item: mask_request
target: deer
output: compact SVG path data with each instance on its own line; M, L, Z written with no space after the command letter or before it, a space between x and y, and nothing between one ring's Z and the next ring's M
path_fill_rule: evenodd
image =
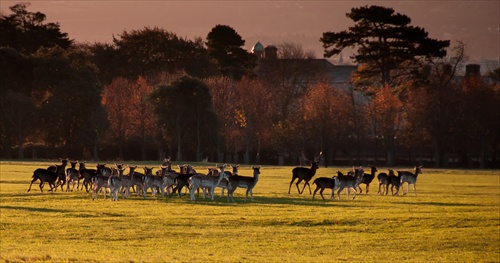
M233 194L235 190L239 187L242 188L246 188L246 192L244 201L245 203L248 197L248 194L250 194L251 201L253 202L253 189L256 185L259 179L260 171L261 166L252 166L253 172L253 177L244 176L238 175L234 175L228 178L228 202L230 197L233 202L234 202Z
M124 193L120 190L122 189L123 177L123 172L125 169L121 167L117 167L117 176L111 175L108 180L108 185L110 189L110 201L117 201L118 199L118 192L120 192L122 196L123 199L124 197Z
M66 187L66 191L69 192L69 188L70 184L72 184L72 188L71 191L75 190L74 189L75 183L78 183L77 187L77 191L79 187L79 182L80 174L79 170L76 169L76 165L78 162L79 161L75 161L71 162L70 160L71 168L66 169L66 180L67 184Z
M290 194L290 192L291 186L296 179L298 179L296 186L299 193L300 194L302 194L307 184L308 187L309 185L309 190L311 195L311 188L309 182L315 174L317 169L319 169L319 165L320 157L322 156L322 152L321 151L317 159L311 162L311 166L310 168L300 167L296 167L292 169L292 179L289 186L289 190L288 194ZM305 182L302 191L300 191L298 184L303 181Z
M398 174L396 177L393 170L389 170L389 174L387 178L386 191L386 195L388 194L388 190L390 185L391 185L391 193L393 196L398 194L401 184L400 179L401 181L401 177L399 173ZM393 192L394 187L396 187L396 193Z
M63 188L66 184L66 176L65 171L67 164L68 160L66 159L61 159L60 157L61 163L61 165L56 164L53 166L49 166L47 169L47 170L55 172L57 174L58 178L56 185L58 186L60 185L61 186L61 190L63 190Z
M143 187L143 178L145 174L137 172L134 170L138 167L136 166L129 166L130 172L129 170L129 174L131 177L131 187L136 189L136 195L139 196L141 191L142 191L144 192Z
M153 168L150 168L144 167L145 174L142 179L143 183L143 187L144 199L146 199L147 190L150 188L152 192L152 196L154 197L156 196L156 192L157 188L161 193L163 197L164 196L164 192L162 184L163 184L162 180L158 180L162 178L161 176L153 176L152 169ZM159 179L155 178L158 177Z
M337 193L338 197L338 200L340 200L340 194L344 188L347 188L347 199L349 199L350 191L352 187L354 191L353 201L355 199L356 195L356 190L362 179L364 175L364 170L360 167L358 168L353 168L354 172L354 176L348 176L350 175L345 176L339 171L337 176L339 180L339 189Z
M160 178L162 182L161 184L162 190L161 189L162 195L163 198L166 191L170 197L171 194L175 183L174 179L177 175L175 171L171 172L173 171L167 167L169 166L163 166L163 165L159 167L161 169L157 171L157 177L154 179Z
M195 195L196 190L201 187L210 189L211 200L214 200L215 189L220 182L226 175L224 172L225 165L217 167L220 169L216 176L212 175L197 174L193 175L189 178L190 194L190 200L196 200ZM203 198L204 200L207 192L203 191Z
M228 185L228 178L232 176L238 175L239 168L239 164L235 166L232 166L231 164L232 171L223 171L226 173L226 177L220 182L219 187L221 187L221 192L220 196L221 198L224 194L225 189L227 189ZM209 168L209 172L210 174L210 169L212 168Z
M96 199L97 201L98 197L98 193L100 189L104 188L103 193L104 199L106 199L107 190L105 189L109 188L108 181L108 179L112 176L111 169L107 167L105 167L105 164L97 164L96 166L97 170L96 174L93 176L92 181L92 200Z
M388 182L388 175L389 177L392 173L393 176L394 174L393 170L389 169L389 175L386 173L379 173L377 176L379 183L378 192L376 193L381 195L385 194L381 191L384 191L385 188L383 187L386 187Z
M184 164L184 166L178 166L180 169L180 173L175 177L174 181L176 185L172 192L175 194L175 192L177 192L179 197L183 196L182 195L182 190L185 186L188 190L189 188L189 179L192 175L187 173L187 168Z
M313 184L316 184L316 188L313 193L312 200L314 200L315 194L316 194L318 190L320 190L320 194L323 200L325 200L324 196L323 195L323 191L327 188L332 190L330 197L330 200L334 199L333 198L334 191L336 191L339 187L340 182L337 176L333 176L332 178L324 177L320 177L314 180Z
M369 190L369 186L370 184L373 180L377 171L376 167L372 165L369 165L371 171L370 174L367 174L365 173L361 182L359 183L362 184L366 184L366 194L368 194ZM362 190L360 186L358 186L359 192L362 193Z
M400 182L401 188L406 181L407 185L407 191L402 194L405 195L409 192L410 186L411 185L413 185L414 189L415 196L417 195L416 188L416 182L419 174L422 174L421 168L423 167L421 166L416 166L414 167L415 173L413 173L406 171L397 171L399 176L400 176Z
M85 185L86 191L88 194L89 190L88 186L90 186L93 177L97 172L97 170L95 169L87 169L86 166L86 161L82 161L84 162L79 162L79 170L80 176L78 180L79 182L82 178L83 179L82 190Z
M29 188L27 192L30 192L32 185L35 181L40 180L40 182L39 187L41 192L43 192L43 188L46 181L48 183L50 187L49 191L55 191L57 190L56 181L58 178L57 172L49 170L48 169L38 168L33 173L31 182Z

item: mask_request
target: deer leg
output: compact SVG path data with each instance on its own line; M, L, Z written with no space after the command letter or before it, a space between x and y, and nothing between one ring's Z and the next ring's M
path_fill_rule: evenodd
M310 193L311 195L312 191L311 193L311 188L309 182L310 181L306 181L304 185L304 187L302 191L302 193L306 185L308 186Z
M339 189L337 193L338 199L339 201L340 199L340 195L341 191L345 188L342 187L340 188Z
M27 192L30 192L32 185L37 179L38 181L38 178L34 179L33 179L30 184L30 186Z
M325 188L323 188L320 190L320 194L323 200L325 200L324 195L323 197L323 192Z
M303 180L299 178L296 184L297 189L299 194L302 194L301 190L300 192L299 183Z
M290 194L291 185L292 185L296 178L297 177L292 177L292 179L289 186L289 190L288 194Z
M369 184L366 184L366 194L368 194L369 190ZM361 193L361 192L360 191L360 193Z
M315 195L320 188L318 185L317 187L313 193L312 200L314 200Z
M416 184L413 184L415 195L416 197L417 195L416 188Z

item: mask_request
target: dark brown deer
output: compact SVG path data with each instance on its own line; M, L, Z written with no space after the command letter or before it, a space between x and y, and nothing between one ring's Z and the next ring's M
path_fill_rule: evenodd
M58 177L57 173L53 171L46 169L40 168L35 170L32 176L32 180L30 184L29 188L27 192L30 192L32 185L35 181L40 180L40 182L39 187L41 192L43 192L43 187L46 181L48 183L50 187L49 191L55 191L57 190L56 181Z
M81 188L83 189L84 185L85 186L87 194L89 191L89 187L92 182L93 175L94 176L97 172L97 170L95 169L87 169L86 166L86 161L82 161L84 162L79 162L79 169L80 177L78 181L79 181L82 179L83 179L83 183Z
M174 181L176 185L172 192L174 195L177 191L179 197L183 196L182 195L182 190L185 186L188 190L189 188L189 179L192 175L187 173L187 167L185 166L178 166L180 169L180 171L178 175L176 175Z
M324 196L323 195L323 191L326 189L331 189L332 191L330 197L330 201L333 197L334 191L338 189L340 184L339 180L337 176L335 176L331 178L325 177L321 177L314 180L313 184L316 184L316 188L313 193L312 200L314 200L315 195L318 190L320 190L320 194L323 200L325 200Z
M309 168L301 167L297 167L293 168L292 173L292 179L289 186L289 190L288 194L290 194L291 186L296 179L298 179L296 186L298 190L299 194L302 194L306 186L309 186L310 194L312 193L311 188L309 182L315 174L317 169L319 169L319 164L322 154L320 151L320 154L317 159L311 162L311 167ZM300 191L298 184L303 181L305 182L302 191Z
M60 157L61 163L61 165L56 164L53 166L49 166L47 169L47 170L55 172L57 174L58 178L56 185L59 186L61 186L61 190L63 190L63 188L66 184L66 174L65 172L68 161L67 159L61 159Z
M377 176L379 183L378 194L384 195L382 194L385 194L381 191L385 191L384 190L387 185L388 181L388 176L394 175L394 174L393 170L389 169L389 175L386 173L379 173Z
M369 190L369 186L370 184L373 180L377 171L376 167L372 165L369 165L369 166L371 170L370 174L365 173L360 184L366 184L366 194L368 194ZM358 186L359 192L362 193L362 190L360 186Z
M416 165L414 168L415 172L413 173L406 171L397 171L399 176L400 176L400 182L401 188L406 181L407 185L407 191L402 194L405 195L409 192L410 186L411 185L413 185L415 195L417 195L416 188L416 182L419 174L422 174L421 168L423 167L421 166L417 167Z
M400 178L401 177L399 173L398 172L398 176L395 175L393 171L394 170L389 170L389 174L387 178L386 191L386 195L388 194L389 186L391 186L391 193L393 196L398 194L400 187L401 183ZM396 188L396 192L395 194L393 190L395 186Z

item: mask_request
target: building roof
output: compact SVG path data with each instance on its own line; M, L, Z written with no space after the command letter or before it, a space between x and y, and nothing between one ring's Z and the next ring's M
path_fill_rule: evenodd
M264 52L264 46L259 42L257 42L252 48L252 53L259 52Z

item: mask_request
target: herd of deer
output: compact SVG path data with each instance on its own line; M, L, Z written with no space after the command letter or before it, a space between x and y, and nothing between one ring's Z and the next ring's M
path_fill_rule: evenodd
M75 183L80 190L80 183L82 179L81 190L84 186L87 192L92 192L92 200L98 199L98 193L102 190L105 199L109 189L110 200L117 200L120 193L123 198L129 198L131 188L135 190L137 196L145 198L149 189L154 198L158 192L163 198L166 192L169 196L177 192L180 198L184 188L189 189L191 200L196 200L195 192L202 188L204 199L207 192L211 195L213 201L216 187L222 187L221 198L227 188L227 200L234 202L233 194L237 188L246 188L245 203L249 195L253 202L253 189L259 180L260 166L252 166L254 177L238 175L238 166L232 166L232 172L224 170L228 165L220 165L208 169L208 174L198 173L192 166L187 164L180 166L180 173L172 169L168 158L153 175L153 168L144 167L144 173L136 171L137 166L128 166L129 174L124 174L125 168L123 164L115 164L115 167L108 167L104 164L97 164L95 169L89 169L85 167L85 162L79 162L79 169L75 168L79 161L70 162L71 168L66 169L68 159L61 159L62 163L46 168L48 169L39 168L34 171L28 192L31 190L32 184L38 180L40 181L39 187L42 192L46 182L50 187L49 191L54 191L60 186L62 191L65 185L67 191L74 191Z
M338 171L336 176L330 177L321 177L314 180L313 184L316 184L316 188L314 191L312 198L314 201L315 193L319 192L324 201L323 191L326 189L331 189L330 201L332 199L336 189L339 201L342 190L347 189L347 199L349 199L351 187L354 191L353 200L356 196L356 192L359 188L360 194L362 191L360 184L366 184L366 193L369 193L369 186L375 177L376 172L378 171L375 166L369 164L371 171L369 174L365 173L362 167L355 167L345 175L342 172ZM414 173L407 171L397 171L398 175L396 176L393 170L389 169L389 174L385 173L379 173L377 177L379 181L379 185L378 194L388 194L389 186L391 186L391 195L398 195L400 189L404 183L407 183L407 191L403 193L406 195L409 191L411 185L413 185L414 191L416 196L416 183L418 175L422 173L421 166L416 167ZM309 182L316 173L316 171L319 167L319 157L322 157L320 152L320 156L311 163L311 168L297 167L292 170L292 179L290 183L288 192L290 195L291 186L297 178L296 186L299 194L302 194L306 186L308 186L311 195L311 188ZM304 180L304 184L301 191L298 184ZM396 188L396 192L394 193L394 187Z
M254 177L238 175L238 166L231 166L233 172L225 171L227 165L218 165L212 168L208 168L208 174L197 173L190 164L179 166L180 172L172 170L169 159L165 159L159 170L153 175L153 168L144 167L144 173L136 172L137 166L126 166L130 169L128 174L124 174L125 168L123 164L115 164L115 167L108 167L104 164L97 164L95 169L87 169L84 162L79 162L79 169L75 168L79 161L70 161L71 168L66 169L68 159L61 159L62 163L46 168L48 169L39 168L34 171L28 192L31 190L32 184L38 180L40 181L39 188L43 192L44 183L49 183L50 191L55 191L60 186L62 191L65 185L67 191L73 191L76 183L78 189L85 187L86 191L92 193L92 200L97 199L99 191L103 190L105 200L109 189L110 200L117 200L120 193L123 198L129 198L131 188L135 191L136 195L145 198L149 189L154 198L158 192L163 198L166 192L169 196L176 193L181 197L184 188L188 189L191 201L196 199L195 193L202 189L203 199L208 192L214 201L216 187L222 188L221 195L227 190L227 200L234 202L233 194L237 188L246 188L245 203L249 194L253 202L253 189L259 180L260 166L252 166ZM336 190L339 201L340 194L345 188L347 192L347 198L349 199L351 189L354 189L353 200L356 196L357 189L361 193L360 184L366 184L366 193L370 192L368 187L375 177L377 170L375 166L370 165L371 172L367 175L361 167L354 168L345 175L339 171L332 178L322 177L315 179L313 183L317 185L312 196L313 201L318 190L324 201L323 190L331 189L330 201ZM415 172L397 171L397 177L390 168L388 173L379 173L377 177L379 181L378 193L387 195L390 185L392 195L397 195L403 184L407 182L407 190L404 194L408 193L412 184L416 195L416 182L418 175L422 173L421 167L415 167ZM312 193L309 182L314 176L319 166L319 158L311 162L311 168L297 167L292 169L292 179L289 186L289 195L293 183L297 180L296 185L299 194L302 194L308 185L310 194ZM300 191L299 184L304 180L304 185ZM84 181L80 187L80 180Z

